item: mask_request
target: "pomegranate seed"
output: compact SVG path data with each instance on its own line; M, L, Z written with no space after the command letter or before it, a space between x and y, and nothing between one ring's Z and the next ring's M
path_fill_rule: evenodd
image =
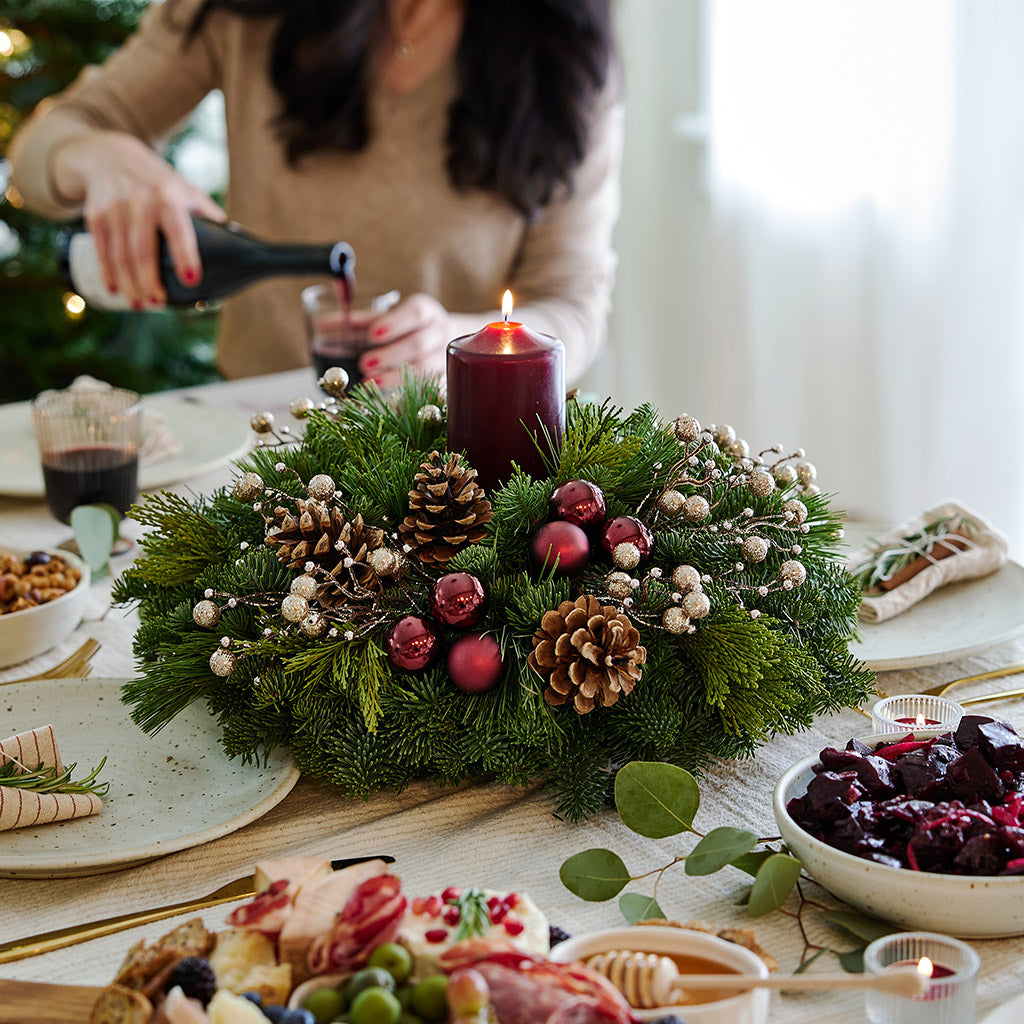
M443 928L437 928L426 931L424 936L427 942L434 943L442 943L448 938L448 930Z
M443 920L450 926L457 925L461 920L461 910L456 906L449 906L445 911L443 915Z
M440 897L436 895L432 895L426 900L425 907L425 911L431 916L436 917L440 915L444 905Z
M502 923L506 918L509 912L509 908L502 903L499 903L497 907L490 912L490 921L495 925Z
M503 925L506 932L511 936L516 936L523 932L525 925L523 921L514 917L507 917L504 921Z
M504 897L503 901L510 909L514 909L519 904L520 900L519 894L513 892Z
M492 896L487 899L487 906L490 911L494 911L497 907L501 905L502 901L500 897Z
M461 897L462 891L459 887L453 886L449 886L443 890L441 897L446 902L457 900Z
M412 906L412 910L414 914L421 915L425 913L426 907L426 899L421 897L417 897L413 899Z

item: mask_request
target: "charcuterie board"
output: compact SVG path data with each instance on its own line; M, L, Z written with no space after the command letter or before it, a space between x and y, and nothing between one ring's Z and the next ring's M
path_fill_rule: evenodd
M102 989L95 986L78 986L0 979L0 1024L24 1024L28 1021L38 1024L85 1024Z

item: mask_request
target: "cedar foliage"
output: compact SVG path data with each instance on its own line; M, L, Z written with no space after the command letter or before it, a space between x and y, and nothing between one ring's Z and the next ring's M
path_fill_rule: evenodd
M261 516L227 489L192 501L165 494L150 497L132 513L148 527L140 557L116 585L115 600L138 605L142 622L134 645L140 675L123 690L137 724L153 732L194 700L205 700L222 725L226 752L254 761L278 744L288 745L302 770L358 798L424 778L443 783L482 777L510 785L546 784L558 814L575 821L592 815L607 802L617 769L632 759L664 760L697 772L717 757L749 757L764 740L808 726L813 716L863 700L874 678L848 654L860 593L834 555L842 518L826 497L781 487L763 499L726 482L738 471L732 457L712 449L723 475L718 481L679 489L703 494L715 507L710 521L698 526L654 512L659 467L676 465L692 451L647 406L627 415L612 406L569 402L567 433L551 477L535 481L519 471L490 497L494 512L484 540L460 552L443 568L416 567L400 584L384 588L378 622L349 641L338 618L336 635L310 640L284 621L268 595L284 595L293 576L263 544L265 528ZM633 694L584 716L543 701L543 681L526 663L543 612L584 592L615 604L605 590L611 561L595 541L590 564L577 580L538 575L529 565L529 539L549 515L548 498L560 482L588 478L604 489L609 515L638 514L654 531L653 565L662 567L662 580L648 579L626 612L637 625L649 657ZM237 467L298 498L314 473L332 474L346 506L391 535L405 513L414 474L433 449L444 450L444 425L416 415L424 404L443 404L435 383L412 379L389 401L371 386L358 389L335 414L313 412L299 444L257 450ZM507 668L503 682L490 693L468 697L449 682L444 661L420 675L397 670L386 657L384 638L389 623L406 613L428 614L430 585L443 572L468 571L482 579L490 605L479 630L496 636ZM787 525L773 527L774 546L765 562L746 565L738 576L728 523L749 507L759 516L780 512L783 501L798 494L809 510L807 534ZM692 634L673 636L660 627L660 610L671 597L670 572L684 561L714 577L704 585L713 609ZM793 590L743 591L741 607L732 583L770 585L793 543L800 543L808 580ZM195 625L190 612L207 589L239 598L211 631ZM227 679L211 675L208 658L223 636L231 637L240 660ZM458 638L457 631L441 628L445 645Z

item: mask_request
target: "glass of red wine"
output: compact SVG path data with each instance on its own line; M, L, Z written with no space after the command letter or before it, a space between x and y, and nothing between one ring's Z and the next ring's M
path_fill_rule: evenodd
M374 298L367 308L352 308L347 291L339 282L332 281L303 288L300 296L305 318L311 361L318 380L329 367L336 366L344 368L349 376L349 388L362 382L363 376L359 366L359 358L372 344L370 332L372 319L395 304L400 297L397 291L386 292Z
M124 389L83 390L73 389L44 391L32 403L33 417L42 466L47 503L52 514L61 522L68 523L73 509L79 505L104 503L113 506L123 518L137 497L138 465L142 420L140 395Z

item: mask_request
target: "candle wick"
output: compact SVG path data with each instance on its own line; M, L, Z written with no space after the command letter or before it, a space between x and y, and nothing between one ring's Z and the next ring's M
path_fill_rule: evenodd
M509 319L509 312L504 312L503 319L505 323L508 323Z

